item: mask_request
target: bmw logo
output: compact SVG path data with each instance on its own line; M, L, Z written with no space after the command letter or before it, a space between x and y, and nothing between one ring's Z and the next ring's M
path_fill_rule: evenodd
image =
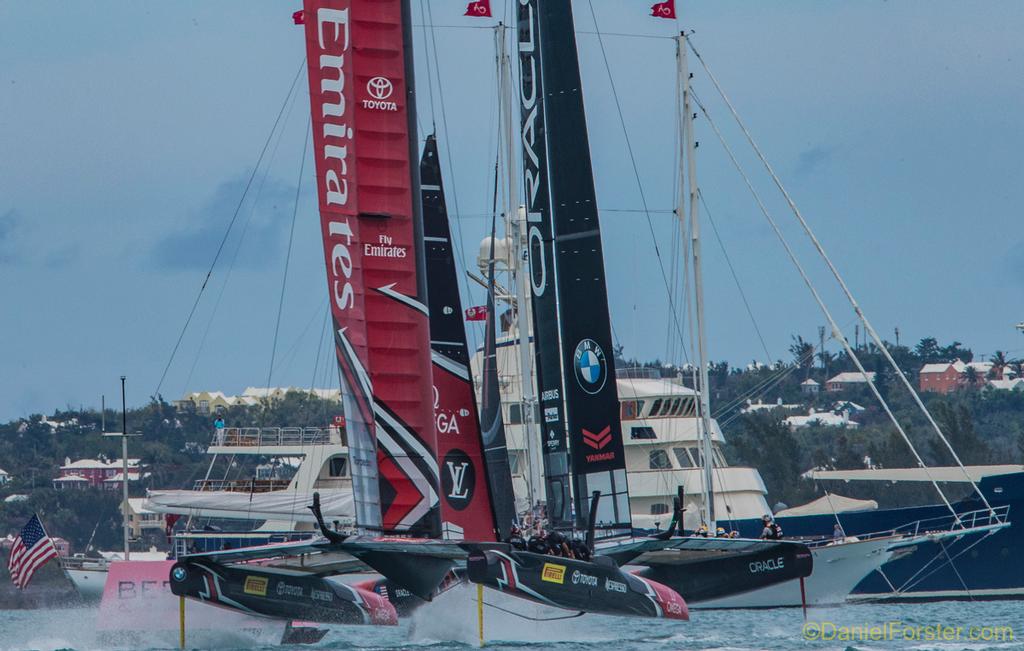
M580 341L577 346L574 353L574 362L575 376L579 385L586 393L597 394L604 386L607 376L605 355L602 349L594 340L588 338Z
M173 569L172 574L172 578L176 581L180 582L185 580L187 574L185 568L178 566Z

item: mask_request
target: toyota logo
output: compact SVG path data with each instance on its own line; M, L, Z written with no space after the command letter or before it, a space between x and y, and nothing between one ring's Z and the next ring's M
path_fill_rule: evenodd
M384 77L379 76L370 79L367 83L367 91L370 96L377 100L384 100L390 97L393 92L393 85L391 81Z

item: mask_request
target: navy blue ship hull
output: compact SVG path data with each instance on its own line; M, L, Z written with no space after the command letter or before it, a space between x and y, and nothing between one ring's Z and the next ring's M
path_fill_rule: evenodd
M1024 525L1011 526L987 534L977 534L920 543L909 550L899 553L878 571L872 572L853 590L854 597L882 597L899 600L977 599L1024 598L1024 564L1015 561L1024 554ZM840 514L839 519L848 537L899 528L916 521L949 517L949 512L944 504ZM1009 521L1024 512L1024 472L986 477L978 485L992 507L1009 506ZM836 520L832 514L784 517L777 519L786 537L814 538L831 537ZM744 536L758 536L762 527L760 519L730 522ZM981 500L976 496L954 504L955 511L962 513L984 509Z

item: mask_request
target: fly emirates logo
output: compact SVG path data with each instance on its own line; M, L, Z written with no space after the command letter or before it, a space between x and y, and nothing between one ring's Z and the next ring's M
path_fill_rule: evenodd
M330 247L330 276L332 299L337 310L344 310L354 305L354 292L351 284L353 232L348 215L341 214L339 210L348 206L350 189L349 152L353 136L351 121L352 114L346 94L351 96L352 90L346 87L346 58L349 54L350 44L349 9L321 8L317 10L315 27L319 51L317 55L319 88L312 88L314 120L320 123L322 151L317 152L319 180L322 204L327 207L331 215L327 228Z

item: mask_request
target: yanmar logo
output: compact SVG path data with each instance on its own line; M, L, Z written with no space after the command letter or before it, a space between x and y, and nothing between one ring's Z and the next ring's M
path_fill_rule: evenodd
M590 447L599 450L607 446L611 439L610 426L607 426L596 434L585 429L582 430L583 442Z
M246 577L244 584L243 590L245 594L260 596L267 596L268 579L266 577L250 576L252 575Z
M610 430L610 426L607 426L596 433L582 428L582 438L584 444L596 450L603 450L612 440L612 436ZM585 455L586 460L591 463L595 462L612 460L615 456L613 451Z
M567 566L550 563L545 563L543 567L541 577L543 581L560 584L564 583L565 574Z

